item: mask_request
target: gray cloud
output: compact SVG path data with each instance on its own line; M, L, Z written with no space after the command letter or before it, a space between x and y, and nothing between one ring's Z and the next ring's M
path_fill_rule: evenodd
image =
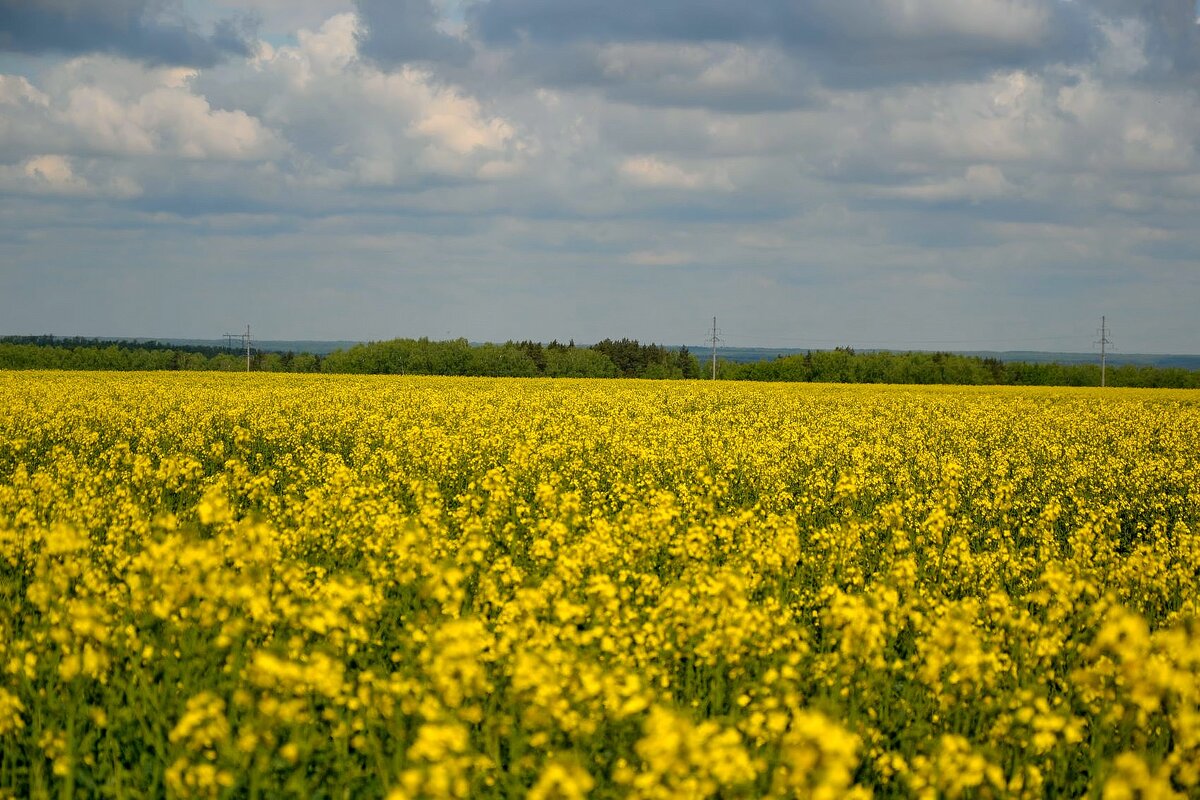
M0 49L25 53L60 53L69 54L102 53L117 54L155 64L210 66L230 56L247 56L254 50L255 19L247 15L219 20L208 34L197 29L197 25L180 13L165 14L172 6L153 0L0 0Z
M595 43L586 40L536 46L520 45L508 52L505 66L514 80L536 85L574 90L584 88L597 90L613 100L641 106L673 106L683 108L707 108L735 113L752 113L790 109L821 102L817 77L811 69L788 53L772 45L755 46L723 41L638 41Z
M449 35L438 28L439 16L431 0L355 0L363 27L359 36L360 54L386 66L417 62L447 62L461 65L470 58L471 49L466 42Z
M672 0L648 4L631 0L564 3L557 0L492 0L473 6L469 16L472 31L482 42L514 50L514 63L525 73L558 82L602 83L612 75L579 55L614 43L637 44L723 43L774 47L797 60L797 71L817 73L828 86L868 86L969 77L1000 69L1085 60L1096 43L1095 29L1085 8L1058 0L929 0L920 4L893 0L815 0L807 3L773 0L738 5L718 0Z
M1147 60L1143 70L1152 78L1168 78L1181 82L1194 82L1200 75L1200 27L1197 23L1200 10L1194 0L1091 0L1092 7L1112 18L1136 20L1145 26Z

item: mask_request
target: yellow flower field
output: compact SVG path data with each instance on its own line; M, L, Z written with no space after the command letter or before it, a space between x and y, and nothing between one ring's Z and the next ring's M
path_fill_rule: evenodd
M0 373L0 796L405 797L1184 797L1200 795L1200 397L1185 392L908 388L665 382L149 374Z

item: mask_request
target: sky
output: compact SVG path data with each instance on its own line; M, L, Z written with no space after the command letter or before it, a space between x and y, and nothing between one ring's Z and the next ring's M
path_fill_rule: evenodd
M630 338L674 344L705 342L714 316L728 346L1090 351L1103 315L1119 352L1200 353L1200 15L1194 0L203 0L0 0L0 334L219 338L250 323L255 338L361 340L424 336L479 341Z

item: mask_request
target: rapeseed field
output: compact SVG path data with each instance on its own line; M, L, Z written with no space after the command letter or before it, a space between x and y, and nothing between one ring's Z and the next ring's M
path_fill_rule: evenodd
M138 797L634 798L715 797L1195 797L1200 795L1200 407L1194 394L1153 391L938 389L665 382L136 374L0 373L0 795Z

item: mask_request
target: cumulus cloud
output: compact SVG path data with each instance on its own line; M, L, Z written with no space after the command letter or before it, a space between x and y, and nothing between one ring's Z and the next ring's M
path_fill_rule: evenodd
M59 53L72 54L103 53L118 54L156 64L209 66L231 56L247 56L253 51L255 36L254 19L247 16L221 18L206 32L184 14L179 4L138 0L0 0L0 49L25 53Z
M15 75L0 75L0 103L12 106L24 105L39 106L45 106L49 103L47 96L32 85L25 76Z
M20 111L18 115L0 117L0 124L7 135L0 153L12 158L53 143L62 150L93 155L175 157L185 159L257 160L279 152L282 143L258 120L239 110L213 109L203 97L193 94L187 84L191 71L174 68L137 67L102 56L86 56L67 63L46 80L52 91L43 91L21 76L0 76L0 107ZM124 76L134 72L138 79L127 82L104 82L103 75L110 72ZM75 82L66 76L83 73L93 77L93 82Z
M27 160L19 166L19 176L24 179L27 186L39 188L50 192L68 194L78 194L90 192L91 188L86 180L75 174L70 162L66 157L59 155L41 155Z
M526 144L503 116L488 112L478 100L459 87L441 81L430 70L409 64L389 71L360 58L359 19L353 13L331 17L318 31L301 31L297 45L264 50L255 61L249 82L241 70L200 82L212 97L249 109L282 134L303 157L299 178L334 184L347 182L381 186L418 183L430 175L495 179L518 170Z
M362 187L419 186L433 178L489 182L508 180L521 171L529 144L503 116L488 112L476 98L419 67L404 66L389 72L360 58L357 15L350 13L332 16L316 31L299 30L296 45L262 46L251 61L200 71L192 68L152 66L109 56L83 56L62 62L33 81L21 75L0 75L0 162L7 162L12 180L25 175L24 160L44 154L48 146L58 153L110 159L151 195L155 184L178 187L199 180L198 194L214 192L223 170L193 173L170 166L182 162L259 164L261 169L233 174L228 203L238 204L240 194L269 195L273 189L251 187L252 180L316 192ZM41 177L49 186L51 171Z
M140 192L140 188L129 176L105 174L105 169L93 163L85 165L81 168L76 159L59 154L43 154L26 159L17 165L0 165L0 189L20 195L41 195L84 198L103 197L114 199L128 199L136 197Z

